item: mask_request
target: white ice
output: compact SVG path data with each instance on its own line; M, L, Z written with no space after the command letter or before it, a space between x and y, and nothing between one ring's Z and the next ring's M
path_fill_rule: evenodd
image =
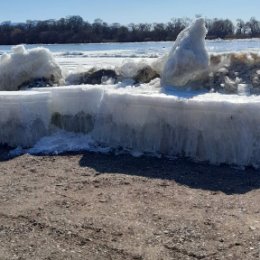
M11 146L22 146L26 147L32 145L42 137L49 133L49 121L50 93L46 92L24 91L16 92L18 91L10 92L4 91L0 91L0 144L7 144Z
M62 72L60 67L55 60L53 56L49 50L44 48L35 48L31 50L26 50L23 45L19 45L12 48L12 52L3 54L0 58L0 90L17 90L22 85L35 79L49 79L57 84L62 78Z
M58 113L73 121L77 113L85 113L87 125L92 118L93 126L86 139L82 138L82 134L78 137L85 142L82 146L87 150L89 140L91 140L91 147L110 147L114 149L122 148L129 151L151 154L159 154L167 156L184 156L200 161L206 161L216 164L223 163L242 166L250 165L256 167L260 166L260 118L257 112L260 108L260 96L251 96L225 95L212 93L202 94L195 92L179 92L177 96L167 93L161 93L159 89L147 84L137 91L135 87L118 89L114 86L83 86L57 87L42 90L38 88L38 95L44 95L43 110L37 102L31 105L38 109L26 109L27 103L20 104L20 109L15 111L10 116L12 122L17 122L16 118L20 111L27 111L21 122L20 132L23 133L24 129L33 118L37 118L39 122L46 122L42 125L48 126L45 135L50 137L48 143L55 139L56 148L52 150L66 151L69 147L73 147L73 143L68 146L66 137L57 139L56 133L63 130L52 124L51 119L54 113ZM26 144L24 134L17 135L17 127L10 124L11 130L1 133L1 143L5 140L5 133L10 133L16 137L15 145L30 146L32 142ZM44 142L43 152L47 150L45 141L41 141L36 146L39 153ZM28 137L35 132L34 128L29 128ZM27 91L33 100L36 92ZM8 114L8 109L1 114ZM33 141L40 140L41 135ZM10 135L8 141L13 142ZM75 136L74 141L80 143Z
M204 19L201 18L196 20L192 25L181 32L175 42L173 47L168 56L162 72L161 78L161 82L162 86L167 86L180 87L184 86L193 81L200 79L204 73L208 71L209 65L209 56L205 44L205 39L207 31L205 25Z

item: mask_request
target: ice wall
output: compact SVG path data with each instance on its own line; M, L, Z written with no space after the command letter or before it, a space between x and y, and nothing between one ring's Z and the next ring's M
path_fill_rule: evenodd
M256 96L221 95L216 93L185 96L167 95L154 90L146 93L138 93L131 89L116 89L112 86L84 86L58 87L42 89L35 91L22 91L16 96L6 92L1 97L0 101L1 107L0 114L0 142L15 146L20 145L25 147L32 146L43 136L54 134L62 130L80 134L82 141L82 134L90 136L85 140L91 140L93 146L94 141L96 147L109 147L128 151L169 156L184 156L200 161L206 161L216 164L223 163L242 166L250 165L260 167L260 118L257 112L260 108L260 98ZM59 139L66 144L66 140ZM57 146L62 147L62 142Z
M171 51L168 56L161 75L161 85L164 86L183 87L194 81L200 80L200 79L205 77L208 73L209 65L209 56L206 50L205 45L205 39L207 31L205 25L204 19L200 18L200 19L195 20L193 24L189 27L182 31L177 38L175 42Z
M260 100L258 99L251 103L250 100L240 100L235 96L227 102L223 96L215 94L204 95L194 98L183 99L172 96L158 95L151 96L113 93L105 93L101 105L93 135L96 140L110 146L115 148L122 147L131 151L136 151L150 153L163 154L169 156L183 156L192 158L201 161L208 161L215 164L224 163L238 165L259 165L260 161L260 118L256 112L260 107Z
M12 52L9 54L6 53L1 56L0 61L0 90L16 90L20 89L23 85L37 79L44 80L51 84L59 83L62 78L62 72L60 67L54 59L51 53L48 49L42 48L35 48L27 51L23 45L19 45L12 48Z
M50 93L43 92L41 93L33 91L10 92L2 91L0 94L0 144L6 144L10 146L18 146L29 147L33 145L42 137L49 133L49 126L50 116L49 112L50 102Z

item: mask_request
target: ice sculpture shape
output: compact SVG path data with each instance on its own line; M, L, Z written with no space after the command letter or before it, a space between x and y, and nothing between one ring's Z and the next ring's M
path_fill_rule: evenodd
M164 66L161 77L161 85L164 86L182 87L187 85L191 82L198 80L206 74L204 73L208 73L209 63L209 56L206 50L205 45L205 39L207 31L205 25L204 19L201 18L194 21L192 25L181 32L176 40L172 49L168 56L167 60Z

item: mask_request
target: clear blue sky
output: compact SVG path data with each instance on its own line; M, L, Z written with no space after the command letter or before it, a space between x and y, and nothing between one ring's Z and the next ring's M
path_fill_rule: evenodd
M86 21L93 22L95 18L99 18L109 23L118 22L122 24L127 24L131 22L167 22L174 17L185 17L194 18L197 13L204 17L211 18L228 18L234 21L237 17L246 20L253 16L260 20L260 0L0 0L0 7L1 13L0 18L0 22L6 21L19 22L23 22L27 20L37 20L56 19L72 15L79 15Z

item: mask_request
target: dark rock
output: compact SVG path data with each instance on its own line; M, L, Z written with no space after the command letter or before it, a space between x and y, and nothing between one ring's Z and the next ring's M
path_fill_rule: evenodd
M92 85L97 84L101 84L106 80L110 79L111 78L115 80L116 82L117 78L117 75L115 71L114 70L106 69L102 69L96 71L92 70L85 72L81 72L83 73L69 75L67 79L66 80L68 84L74 84L78 85L83 84L88 84Z
M137 74L134 79L137 83L148 83L152 80L158 77L160 77L158 73L151 68L150 66L147 66L143 68L144 69L139 70Z
M108 79L111 78L116 80L117 79L117 75L115 71L113 70L106 69L102 69L97 71L96 71L89 75L89 78L88 76L86 84L101 84L104 79Z
M63 129L67 131L79 133L88 133L93 130L94 126L94 120L92 116L83 112L80 112L75 115L62 115L59 113L54 113L51 118L51 123L55 126L61 129Z
M33 79L29 81L25 82L18 87L18 90L21 90L31 88L48 87L53 86L57 83L54 78L54 77L49 78L51 79L43 78Z

